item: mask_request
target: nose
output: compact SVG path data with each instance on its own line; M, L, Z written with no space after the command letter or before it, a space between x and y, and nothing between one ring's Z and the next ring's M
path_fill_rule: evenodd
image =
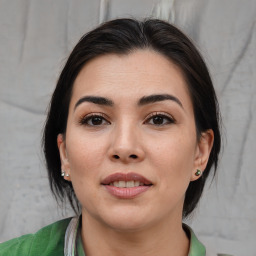
M145 152L143 148L143 142L138 130L135 126L122 124L124 125L117 127L112 132L111 137L111 141L109 151L109 156L111 160L111 161L127 163L138 162L142 161L145 157Z

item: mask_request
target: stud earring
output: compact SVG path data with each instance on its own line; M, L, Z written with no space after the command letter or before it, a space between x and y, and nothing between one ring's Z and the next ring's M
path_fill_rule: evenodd
M197 171L195 173L196 176L200 176L201 174L201 172L198 168Z
M64 175L67 177L71 176L67 173L67 174Z
M65 172L63 171L61 171L61 176L64 177L65 176Z

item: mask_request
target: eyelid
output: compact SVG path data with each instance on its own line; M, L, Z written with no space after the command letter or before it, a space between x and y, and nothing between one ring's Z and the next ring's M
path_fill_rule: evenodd
M145 123L151 118L155 116L160 116L170 119L172 123L175 123L176 122L175 118L171 115L165 112L160 112L157 111L153 112L146 116L144 123Z
M78 123L83 125L87 123L85 122L90 118L99 116L103 118L107 123L110 123L109 119L108 121L109 117L105 114L100 112L91 112L93 113L89 113L85 115L82 115L79 119Z

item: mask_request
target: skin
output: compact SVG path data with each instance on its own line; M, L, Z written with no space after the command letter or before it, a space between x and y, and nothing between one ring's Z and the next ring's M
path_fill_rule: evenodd
M189 246L189 240L182 228L182 211L185 192L190 182L200 178L195 175L196 169L205 170L213 142L213 132L210 130L202 134L201 139L197 139L193 109L186 83L179 68L160 54L149 50L138 50L128 55L119 55L111 54L95 58L85 65L76 78L70 103L66 134L60 134L57 140L63 170L71 176L64 178L72 182L77 197L82 206L82 238L86 255L117 255L173 255L182 256L188 254ZM114 197L101 185L101 181L109 175L117 172L134 172L142 175L152 182L151 188L133 199L122 199ZM139 106L138 102L141 98L153 94L168 94L174 96L182 105L173 100L164 100ZM91 95L105 97L113 101L113 106L107 106L85 101L75 106L82 97ZM104 116L99 118L97 125L87 118L91 114ZM160 120L160 125L152 115L166 115Z

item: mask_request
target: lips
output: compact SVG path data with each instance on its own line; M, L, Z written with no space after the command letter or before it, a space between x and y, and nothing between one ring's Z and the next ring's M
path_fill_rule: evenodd
M152 182L147 179L141 175L140 175L136 173L115 173L113 174L108 176L103 180L101 184L103 185L110 194L118 198L127 199L131 199L147 191L153 185Z
M102 182L103 185L110 185L112 183L119 181L123 181L127 182L132 181L137 181L141 183L139 184L148 185L152 185L152 182L147 179L141 175L140 175L136 173L114 173L114 174L107 176Z

